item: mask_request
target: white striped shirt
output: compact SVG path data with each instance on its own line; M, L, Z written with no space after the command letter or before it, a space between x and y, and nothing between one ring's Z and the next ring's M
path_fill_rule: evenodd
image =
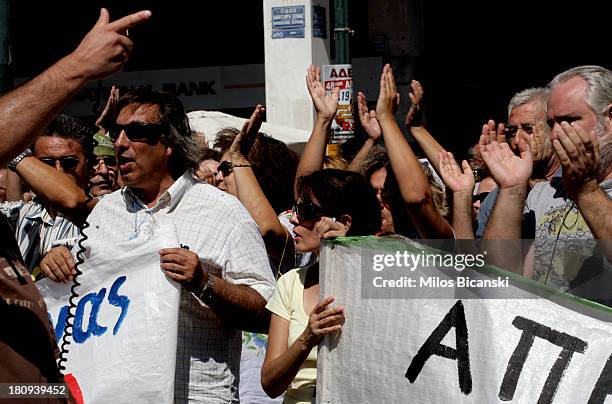
M60 240L66 240L62 245L67 245L70 249L78 240L81 230L58 211L54 219L38 197L29 202L20 201L14 202L5 202L0 204L0 211L4 214L15 231L15 235L25 264L30 272L36 275L33 271L45 254Z

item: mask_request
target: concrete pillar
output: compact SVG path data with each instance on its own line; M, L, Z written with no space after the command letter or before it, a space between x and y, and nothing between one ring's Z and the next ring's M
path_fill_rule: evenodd
M314 110L305 83L306 70L310 64L319 65L330 64L330 31L329 0L264 0L265 79L267 116L268 123L306 130L312 130L314 119ZM304 8L304 26L302 35L300 28L282 30L278 28L283 25L278 23L281 10L275 8L275 27L273 27L273 8L279 7L288 8L301 6ZM325 29L313 29L313 7L323 7L325 12ZM323 30L325 38L318 37ZM299 22L299 16L292 21Z

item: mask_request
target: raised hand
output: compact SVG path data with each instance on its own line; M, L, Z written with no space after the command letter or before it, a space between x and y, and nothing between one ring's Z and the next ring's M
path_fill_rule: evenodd
M133 47L133 43L127 36L128 29L150 18L151 12L147 10L138 12L124 17L111 23L108 11L102 7L98 21L94 26L85 36L75 51L64 59L71 64L70 68L79 73L88 80L100 79L117 72L121 70L126 62Z
M447 186L455 193L462 192L472 194L475 184L474 176L471 168L465 159L462 162L463 171L458 165L454 158L452 153L443 151L440 151L438 156L440 163L440 175Z
M520 156L516 156L505 141L501 142L498 140L503 134L503 124L498 125L497 130L495 128L495 121L489 120L487 124L483 125L479 143L482 156L494 179L501 189L509 188L526 185L531 175L533 166L533 160L529 144L523 138L519 138L518 145Z
M119 88L117 88L113 85L106 105L104 109L94 124L101 129L105 129L104 126L105 119L107 115L112 108L117 102L120 96L119 92Z
M422 110L421 103L423 98L424 92L422 87L419 81L413 80L411 82L411 92L409 93L409 97L411 102L411 106L409 110L405 119L405 124L407 127L416 126L422 126Z
M334 301L334 297L326 297L314 307L310 314L308 324L303 334L305 338L307 345L311 348L316 346L324 335L340 331L345 320L343 307L331 308L327 306Z
M252 146L253 146L262 124L263 114L265 112L265 108L258 104L247 122L246 120L241 130L235 138L229 150L230 158L231 156L232 163L237 163L241 160L246 160Z
M598 180L598 176L601 165L599 147L598 141L580 127L574 123L570 124L564 121L560 123L560 128L557 132L557 137L552 141L554 150L563 168L563 182L564 188L573 200L585 193L592 192L599 189Z
M378 120L387 119L394 119L393 117L397 108L399 97L399 93L397 93L397 89L392 70L390 65L386 64L381 75L380 84L380 92L376 107L376 115Z
M382 134L380 126L376 117L376 112L373 110L368 112L365 96L362 92L358 92L358 111L361 124L370 139L375 140L379 138Z
M320 81L320 67L316 67L310 64L307 71L306 81L307 87L317 113L317 117L328 120L332 120L336 113L338 106L338 102L339 88L336 86L330 94L326 95L325 89Z

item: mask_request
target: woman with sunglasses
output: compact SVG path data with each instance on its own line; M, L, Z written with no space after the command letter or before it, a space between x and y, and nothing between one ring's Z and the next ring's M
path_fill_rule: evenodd
M268 348L262 369L262 387L270 397L277 397L286 391L283 403L310 403L314 396L316 383L316 347L324 335L339 332L344 321L343 307L330 307L334 297L327 297L319 302L319 267L316 263L309 266L293 269L279 279L275 293L266 307L272 312ZM365 177L357 173L333 169L324 169L300 178L297 187L298 202L294 208L295 240L296 249L303 252L309 251L319 253L321 240L345 235L350 236L373 235L379 231L381 224L380 208L375 192Z

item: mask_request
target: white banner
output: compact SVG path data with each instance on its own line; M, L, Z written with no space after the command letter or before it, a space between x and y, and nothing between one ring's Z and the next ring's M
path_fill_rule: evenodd
M321 295L336 297L334 305L344 306L346 319L340 336L327 337L319 350L317 396L317 403L537 403L595 403L612 402L612 329L610 309L559 294L543 293L550 298L539 298L520 285L513 286L512 277L504 292L517 299L414 299L364 298L364 289L372 284L362 283L362 276L372 269L372 250L362 241L324 247L321 259ZM425 276L440 278L440 270L423 266L415 268ZM413 253L422 251L406 244L404 249ZM398 282L391 287L409 287ZM394 240L394 249L400 242Z
M84 273L76 279L82 284L76 288L79 297L74 299L72 335L68 337L66 370L67 382L77 384L82 393L83 403L172 403L174 399L174 382L180 288L178 284L169 281L160 268L158 251L171 245L178 245L175 229L152 241L132 240L119 247L103 259L95 256L87 259L79 268ZM46 279L37 283L45 301L61 347L72 283L68 285L55 283Z

